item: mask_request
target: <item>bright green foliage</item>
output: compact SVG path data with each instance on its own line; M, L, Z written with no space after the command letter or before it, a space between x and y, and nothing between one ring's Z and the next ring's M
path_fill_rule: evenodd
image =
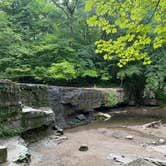
M48 77L50 77L57 80L63 79L68 80L74 79L76 76L76 72L74 68L74 65L70 63L65 61L65 62L58 63L56 64L52 64L51 66L48 70Z
M118 65L119 67L123 67L125 65L129 62L133 61L142 60L144 64L151 64L151 54L147 50L148 48L155 49L161 48L163 44L166 43L166 14L165 16L166 10L166 0L122 0L118 1L112 0L89 0L86 6L86 10L89 11L94 10L95 14L91 16L88 20L88 24L91 26L96 26L106 33L108 39L102 39L96 42L97 48L95 53L104 54L104 59L108 59L110 60L115 56L117 56L119 60ZM153 48L150 46L153 45Z
M85 70L82 75L82 77L87 77L88 76L94 78L92 77L97 78L98 77L97 73L95 69L94 70L90 69L89 70Z
M146 77L146 83L145 88L144 97L148 97L152 98L159 97L166 94L166 55L165 48L164 50L160 50L164 52L161 52L159 53L155 63L154 64L147 67L145 75Z
M18 77L20 78L25 76L43 82L47 76L48 78L47 72L52 64L58 64L61 62L67 61L75 65L77 77L85 77L85 75L91 77L97 77L95 65L95 60L94 43L101 34L89 27L86 22L87 16L84 10L84 1L80 0L77 4L69 2L70 8L75 7L74 12L70 11L66 8L65 4L61 4L69 14L73 14L68 18L65 13L50 0L2 0L0 3L0 71L0 77L5 77L13 78ZM77 0L72 1L76 2Z
M134 74L135 75L139 75L138 76L142 74L141 68L135 65L130 65L132 66L128 66L124 69L117 73L117 78L121 80L123 80L128 77L128 78L132 78Z
M44 83L57 85L84 86L110 86L114 85L117 86L121 85L126 87L138 96L164 96L165 83L166 79L165 73L166 69L166 63L165 59L166 51L165 43L166 39L166 0L115 0L72 0L0 0L0 78L10 78L18 81L22 81L38 83ZM85 12L85 3L87 2L86 9L91 12ZM97 50L95 47L95 41L97 45ZM105 60L100 55L104 55Z
M23 66L19 66L19 68L7 68L6 70L6 74L10 77L12 77L14 74L15 77L24 76L31 76L32 74L31 67L27 65L21 65Z
M47 77L47 68L43 67L41 67L37 66L34 71L34 73L35 79L41 81L42 79Z

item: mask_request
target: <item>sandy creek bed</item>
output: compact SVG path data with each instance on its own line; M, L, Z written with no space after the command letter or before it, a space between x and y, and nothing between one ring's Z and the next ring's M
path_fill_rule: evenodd
M24 165L37 166L114 166L123 165L129 161L140 157L149 158L161 159L166 161L166 144L160 145L154 145L154 142L156 142L160 139L166 139L166 126L164 120L161 127L155 129L153 128L143 129L143 124L154 121L159 119L154 118L127 117L123 118L114 118L109 121L105 122L101 121L78 127L72 129L68 129L64 131L64 135L58 142L55 135L53 132L45 133L36 133L31 137L36 137L37 141L29 143L29 139L25 140L29 144L29 148L31 153L31 162ZM85 144L88 146L89 150L85 152L82 152L78 150L80 146ZM123 164L112 159L115 156L123 156L124 160ZM133 136L133 140L126 139L126 136ZM3 166L8 166L8 164L4 164Z
M137 120L136 125L133 125L134 118L129 120L127 124L125 120L109 123L102 122L98 123L90 124L72 129L66 130L65 135L68 139L63 141L57 145L57 141L55 140L53 135L41 140L41 141L31 144L30 147L32 155L32 161L30 165L35 166L110 166L122 165L122 164L111 159L111 155L124 155L126 159L134 159L140 157L144 157L161 159L166 160L166 146L164 145L161 146L151 145L151 143L157 141L162 138L166 138L166 128L164 125L158 129L142 129L142 125L143 121L139 122ZM87 152L81 152L77 149L83 144L88 145L89 149ZM126 139L127 135L132 135L134 139L130 140ZM144 119L144 121L148 122L154 119Z

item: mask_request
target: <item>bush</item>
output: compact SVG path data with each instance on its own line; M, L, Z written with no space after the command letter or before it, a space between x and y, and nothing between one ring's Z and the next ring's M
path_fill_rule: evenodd
M34 73L35 79L40 81L41 80L42 80L47 77L47 68L43 67L41 67L37 66L34 71Z
M107 105L110 107L115 106L118 102L118 97L116 92L113 91L109 93L107 97Z
M15 136L21 134L22 130L17 128L11 128L2 123L1 125L0 123L0 137L10 137Z
M74 68L74 65L73 64L66 61L59 63L53 63L49 69L48 70L48 77L49 77L56 80L71 80L75 78L76 78L76 72Z
M20 66L16 68L10 68L10 67L6 69L6 74L8 77L12 77L25 76L31 76L32 74L32 70L30 65L24 65Z

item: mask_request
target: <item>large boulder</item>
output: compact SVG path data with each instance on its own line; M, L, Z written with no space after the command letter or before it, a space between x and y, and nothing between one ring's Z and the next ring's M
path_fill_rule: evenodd
M55 115L53 111L49 108L44 107L44 108L37 109L30 107L23 107L22 114L22 126L24 130L28 130L42 127L43 126L48 126L52 124L53 122L54 124L55 116Z

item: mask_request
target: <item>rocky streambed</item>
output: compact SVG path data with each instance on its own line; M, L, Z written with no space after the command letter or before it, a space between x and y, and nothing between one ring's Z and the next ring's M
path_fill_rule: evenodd
M0 143L9 147L8 162L1 166L15 165L46 166L112 166L125 165L132 166L139 165L143 166L166 165L166 123L165 119L153 117L129 116L121 116L117 111L114 116L107 121L100 120L89 124L65 130L63 135L57 137L57 131L51 129L47 130L38 130L32 131L23 135L23 138L15 137L10 139L0 140ZM131 109L138 109L140 108L124 108L124 112L127 110L131 111ZM79 151L81 146L86 147L83 151ZM22 161L18 162L20 158Z
M0 139L0 162L2 166L28 165L33 166L89 166L124 165L133 162L128 165L141 165L145 164L156 165L165 165L166 135L166 109L157 107L127 107L132 105L125 90L121 88L83 88L61 87L41 85L25 84L14 83L8 80L0 80L0 137L10 137L8 138ZM149 100L144 105L158 105L153 101ZM14 135L21 135L16 137L11 137ZM65 128L64 132L61 128ZM146 123L153 122L149 124Z

